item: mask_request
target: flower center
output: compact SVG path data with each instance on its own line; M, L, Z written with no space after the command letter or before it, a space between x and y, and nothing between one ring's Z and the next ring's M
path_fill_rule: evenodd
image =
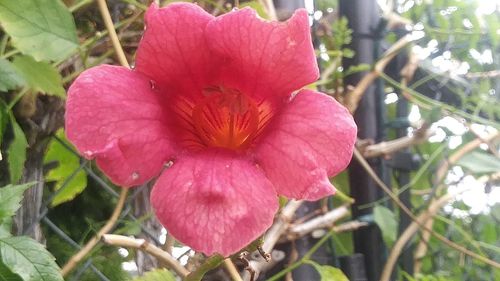
M201 101L194 106L192 113L192 117L195 129L200 140L205 146L226 148L235 150L247 148L255 136L259 128L259 109L257 104L252 100L237 90L220 87L207 87L204 92L205 96Z

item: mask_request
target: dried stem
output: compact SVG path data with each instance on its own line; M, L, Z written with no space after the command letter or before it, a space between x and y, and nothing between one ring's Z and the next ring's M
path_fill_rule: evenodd
M236 267L229 257L228 258L224 260L224 265L228 273L233 281L243 281Z
M107 30L108 30L111 41L117 55L119 61L121 65L126 67L130 67L128 63L127 59L119 40L115 28L114 30L114 25L105 0L97 0L98 7L102 17Z
M433 135L433 132L426 128L419 128L412 136L407 136L399 138L394 140L381 142L376 144L366 146L362 151L365 158L371 158L388 155L401 150L408 147L420 144L426 141L429 137Z
M181 278L185 278L189 273L178 261L167 252L162 250L154 245L143 239L137 239L125 236L112 234L104 234L102 237L102 241L107 244L117 246L128 248L132 248L139 249L155 257L161 261L170 269L176 272Z
M353 113L355 112L362 97L365 91L373 82L377 78L378 78L385 68L389 63L399 52L402 49L409 43L411 42L411 36L407 35L398 40L390 49L386 51L382 58L377 61L375 65L373 70L365 75L357 84L355 88L348 93L345 100L345 105L350 112Z
M110 219L106 223L93 238L89 240L85 246L78 252L69 259L69 260L64 266L61 271L63 277L70 273L79 262L95 247L100 240L102 236L110 231L115 225L122 210L128 193L128 189L122 187L119 199Z
M350 214L350 212L347 204L330 211L321 216L319 216L301 224L291 226L287 234L292 238L301 237L307 235L315 230L330 227L337 221L345 217Z
M285 232L289 225L294 215L298 208L302 205L303 201L290 200L282 209L280 213L271 227L267 232L264 238L264 242L262 248L265 252L273 254L272 251L279 239ZM260 272L265 268L266 268L268 263L262 258L258 260L253 260L249 262L249 266L255 271L255 278L258 278ZM245 280L249 280L249 276L245 275Z

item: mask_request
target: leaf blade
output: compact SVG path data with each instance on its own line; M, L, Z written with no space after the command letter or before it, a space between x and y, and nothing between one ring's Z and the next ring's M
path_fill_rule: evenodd
M63 281L63 279L59 272L60 270L55 262L55 258L40 244L31 238L25 237L10 237L6 238L0 239L0 258L2 263L12 272L20 276L25 281Z
M65 58L75 50L78 46L78 42L75 23L71 14L60 0L19 0L15 1L7 0L0 0L0 20L5 30L12 38L13 43L22 53L31 55L38 60L60 60Z

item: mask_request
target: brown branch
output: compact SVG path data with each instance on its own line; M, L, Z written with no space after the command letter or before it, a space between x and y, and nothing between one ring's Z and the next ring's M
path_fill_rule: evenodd
M493 78L500 77L500 70L492 70L494 71L482 72L470 73L466 74L466 77L469 78Z
M264 8L270 20L278 20L277 14L276 11L274 4L272 0L259 0L260 3Z
M273 257L273 249L280 237L284 234L290 223L294 215L298 208L302 205L303 201L290 200L282 209L280 213L271 227L267 232L264 237L264 242L262 248L266 253L270 253ZM258 278L260 272L267 267L267 263L263 257L257 260L250 260L249 265L255 272L255 278ZM244 280L249 280L250 276L246 274Z
M353 113L355 112L362 97L367 88L373 83L376 78L378 78L385 68L394 57L405 47L412 41L410 35L406 35L400 39L387 50L381 59L378 60L375 65L373 70L365 75L357 84L355 88L350 91L346 96L345 105L350 112Z
M114 227L123 208L128 191L126 188L122 188L119 199L110 219L106 223L93 238L89 240L85 246L78 252L69 259L69 260L64 266L61 271L63 277L70 273L74 268L97 244L100 240L102 236L110 231Z
M167 252L162 250L154 245L143 239L137 239L121 235L109 234L105 234L101 236L103 242L109 245L138 249L150 254L166 264L168 268L176 272L181 278L185 278L189 273L178 261Z
M350 214L350 210L348 208L349 205L346 204L330 211L320 216L314 218L306 222L296 225L292 225L287 232L287 236L289 240L293 240L306 235L318 229L327 228L331 227L337 221L345 217Z
M375 157L389 155L393 153L412 146L420 144L426 141L429 137L433 135L433 132L426 128L419 128L412 136L407 136L399 138L394 140L381 142L376 144L366 146L362 151L365 158L373 158Z
M243 281L236 267L229 257L224 260L224 265L228 273L233 281Z
M122 66L129 67L127 59L119 40L115 28L114 30L114 25L105 0L97 0L98 7L102 17L107 30L108 30L111 41L117 55L119 61Z

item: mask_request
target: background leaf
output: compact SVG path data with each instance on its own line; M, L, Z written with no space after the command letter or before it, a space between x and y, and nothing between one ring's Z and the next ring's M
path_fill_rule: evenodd
M8 61L4 59L0 58L0 91L4 91L5 92L9 90L15 89L24 85L25 83L24 79L23 79L9 61Z
M310 261L309 264L313 265L316 270L317 270L321 277L321 281L349 281L349 280L341 270L332 266L326 265L320 265L314 262Z
M174 281L176 280L174 276L170 271L163 269L157 269L159 270L155 270L145 273L143 276L133 279L133 281Z
M20 276L14 273L6 266L0 261L0 281L23 281Z
M20 203L23 198L24 191L33 185L33 183L26 183L28 184L16 185L8 185L4 187L0 188L0 238L7 237L11 236L12 218L17 210L20 208Z
M13 184L17 183L21 178L24 167L24 164L26 160L26 151L28 144L25 135L23 131L14 118L11 115L11 123L13 134L13 139L9 146L7 151L8 155L7 157L9 170L10 179Z
M62 78L56 68L45 62L39 62L28 56L15 56L13 63L14 68L21 74L31 88L35 91L51 95L56 95L61 97L65 97L65 91L62 85Z
M490 154L483 152L478 151L474 151L468 154L467 154L460 159L457 164L469 170L474 173L482 174L487 173L494 173L500 171L500 159Z
M21 52L31 55L38 60L60 60L65 58L75 50L78 46L75 23L71 14L65 6L58 0L0 0L0 21L5 30L12 38L12 42Z
M397 227L398 223L395 214L391 210L381 205L376 205L373 210L375 223L378 225L382 233L383 238L387 246L391 246L395 242L397 235Z
M62 129L55 133L59 140L54 138L50 143L44 159L44 163L47 164L51 162L57 162L58 166L48 172L45 178L48 181L56 181L55 190L60 190L64 185L64 189L57 194L52 201L50 205L54 206L71 200L83 191L87 185L87 177L85 171L80 168L80 158L75 154L59 142L64 142L67 146L72 147L70 143L66 139Z
M60 270L55 261L54 257L40 244L31 238L25 237L11 237L0 239L0 258L2 263L14 273L18 274L25 281L63 281L63 279L59 272Z

